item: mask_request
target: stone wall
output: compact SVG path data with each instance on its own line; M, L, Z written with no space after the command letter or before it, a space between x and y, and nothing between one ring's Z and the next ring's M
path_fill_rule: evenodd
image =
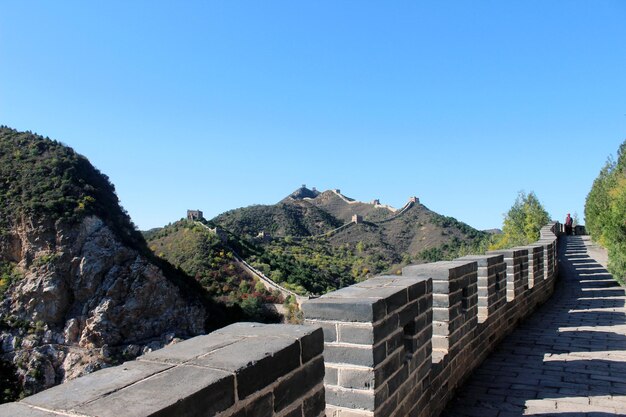
M324 367L322 355L323 335L321 329L308 326L270 325L251 323L238 323L207 335L193 338L147 354L123 365L104 369L47 390L16 403L0 405L0 416L50 417L70 415L108 417L142 416L177 417L207 416L238 417L274 416L279 417L317 417L323 415L325 406L323 381Z
M328 417L387 416L410 416L429 417L439 415L458 387L515 326L551 296L558 271L556 260L556 242L559 225L555 223L542 228L540 240L532 245L487 253L481 256L468 256L451 261L409 266L404 268L401 276L381 276L325 295L302 305L306 324L322 327L324 334L326 412Z

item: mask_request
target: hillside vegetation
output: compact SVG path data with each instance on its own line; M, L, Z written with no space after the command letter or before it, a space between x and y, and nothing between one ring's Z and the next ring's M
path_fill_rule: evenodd
M89 215L96 215L106 221L122 239L136 243L143 241L126 212L121 209L114 187L109 181L108 177L93 167L86 158L58 141L40 137L29 132L20 132L1 125L0 130L0 238L23 217L34 217L74 223Z
M320 234L340 226L344 223L325 212L307 203L281 203L274 205L257 205L228 211L216 217L213 222L218 225L238 236L250 238L254 237L263 230L277 236L308 236Z
M415 202L399 215L380 205L358 202L332 191L319 192L301 188L274 205L254 206L230 211L216 217L211 222L238 236L241 256L275 281L299 293L322 294L384 272L396 273L405 264L440 260L483 250L489 238L487 233L476 230L453 218L440 215ZM361 215L364 221L358 224L350 223L354 214ZM260 232L269 232L271 239L256 239Z
M594 240L598 242L608 250L609 260L609 270L623 285L626 278L626 140L619 147L617 161L609 159L595 180L586 200L585 209L586 228Z
M144 234L151 250L158 256L166 260L186 273L195 278L214 299L229 306L234 305L239 305L250 320L273 321L278 319L263 310L263 304L272 303L280 303L284 301L280 293L270 292L259 282L249 275L236 259L229 245L221 241L217 235L210 233L208 229L197 223L185 220L181 220L163 228L149 231ZM237 246L239 242L232 236L230 240L232 246Z

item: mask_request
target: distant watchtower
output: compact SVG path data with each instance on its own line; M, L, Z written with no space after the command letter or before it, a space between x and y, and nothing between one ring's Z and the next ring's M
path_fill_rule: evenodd
M419 198L418 198L414 196L413 197L409 197L409 203L412 203L419 204Z
M187 210L187 219L191 221L198 221L204 219L203 214L203 212L199 210Z
M352 222L356 224L362 223L363 221L363 217L361 215L355 214L352 217Z
M258 240L262 240L261 241L266 243L271 242L272 238L271 234L265 231L260 231L262 232L259 232L257 236L256 236Z

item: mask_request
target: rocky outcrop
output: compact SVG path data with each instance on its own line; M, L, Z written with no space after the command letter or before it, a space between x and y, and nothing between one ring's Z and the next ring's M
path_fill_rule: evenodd
M163 270L135 248L123 243L102 219L92 215L72 224L49 220L39 222L35 219L23 218L16 227L0 238L0 260L11 262L21 276L8 288L0 305L0 352L4 361L11 362L16 367L18 382L28 395L66 380L162 346L182 338L205 332L207 311L199 296L191 295L167 277Z

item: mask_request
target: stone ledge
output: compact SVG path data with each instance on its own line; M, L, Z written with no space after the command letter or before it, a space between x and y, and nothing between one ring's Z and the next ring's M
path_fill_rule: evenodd
M324 395L322 387L324 375L322 329L314 326L268 325L253 323L239 323L204 336L196 337L148 354L119 366L107 368L31 396L18 403L0 405L0 415L42 417L75 415L88 417L209 416L218 414L237 417L270 416L282 417L287 415L317 417L323 413Z

